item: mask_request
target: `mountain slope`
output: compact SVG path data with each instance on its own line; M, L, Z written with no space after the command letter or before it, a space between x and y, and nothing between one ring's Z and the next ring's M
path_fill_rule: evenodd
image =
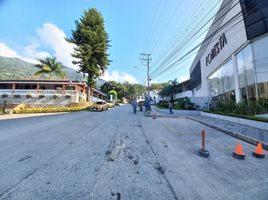
M33 75L37 70L38 72L38 68L34 67L34 64L26 62L17 58L9 58L0 56L0 80L11 79L44 79L47 77L43 76L35 76ZM84 79L82 75L78 73L73 69L65 67L63 67L63 71L64 71L66 75L66 79L75 80L80 81ZM52 75L52 79L60 79L57 77Z

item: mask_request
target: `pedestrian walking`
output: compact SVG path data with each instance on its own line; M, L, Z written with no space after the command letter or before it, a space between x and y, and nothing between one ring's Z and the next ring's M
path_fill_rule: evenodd
M151 112L151 108L149 99L146 97L145 100L144 104L146 113L150 113Z
M136 99L134 99L131 104L132 104L133 108L133 112L136 114L138 104L137 103Z
M168 105L170 111L170 115L173 114L174 114L173 109L173 105L171 101L170 102L169 100Z

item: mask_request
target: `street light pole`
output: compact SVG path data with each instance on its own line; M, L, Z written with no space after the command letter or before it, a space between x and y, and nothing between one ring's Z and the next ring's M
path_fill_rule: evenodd
M150 78L149 76L150 72L150 68L151 54L140 53L142 54L140 54L141 56L140 60L142 61L146 61L147 69L147 86L148 98L150 98Z

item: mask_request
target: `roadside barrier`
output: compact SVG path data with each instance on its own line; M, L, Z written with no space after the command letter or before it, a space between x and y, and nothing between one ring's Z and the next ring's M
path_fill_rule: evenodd
M265 156L262 146L262 144L260 143L258 143L256 148L254 152L253 150L253 154L252 152L253 156L255 156L257 158L264 158Z
M235 149L233 153L233 156L238 159L245 159L245 156L242 145L239 143L237 143Z
M205 149L205 131L206 130L202 129L202 134L201 132L202 136L202 146L200 150L199 148L198 154L199 152L199 156L204 157L209 157L209 151Z

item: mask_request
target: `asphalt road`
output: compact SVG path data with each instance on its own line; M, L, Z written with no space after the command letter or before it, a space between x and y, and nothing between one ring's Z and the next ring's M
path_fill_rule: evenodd
M113 199L117 200L124 199L187 199L244 199L268 199L268 159L258 159L250 155L255 147L200 124L185 118L170 119L160 118L154 119L144 117L142 113L132 114L130 106L122 106L105 112L80 112L38 117L4 120L0 120L0 200L7 199L29 200L56 199ZM207 135L207 148L210 152L210 158L201 158L196 154L201 144L201 128L205 128ZM232 157L232 152L237 141L242 143L246 156L246 160L238 160Z

